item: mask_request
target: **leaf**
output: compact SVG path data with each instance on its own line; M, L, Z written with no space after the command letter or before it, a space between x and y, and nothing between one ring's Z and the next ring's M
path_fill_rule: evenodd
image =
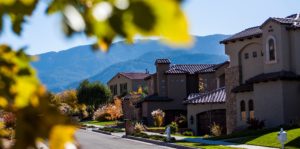
M137 2L131 4L130 8L133 14L133 20L132 20L135 25L141 29L145 31L151 31L155 25L156 21L156 16L154 15L152 10L150 6L145 3L141 1L137 1Z
M66 144L69 143L73 143L74 141L74 136L76 129L74 126L64 125L58 125L53 127L50 133L50 139L49 141L50 145L50 149L65 149Z
M190 46L192 43L192 37L190 36L188 31L189 29L187 20L183 12L181 11L179 3L175 0L162 0L164 1L156 0L147 0L149 1L144 1L146 2L151 6L154 13L157 17L157 23L155 26L155 30L154 32L163 38L163 41L169 44L177 46Z

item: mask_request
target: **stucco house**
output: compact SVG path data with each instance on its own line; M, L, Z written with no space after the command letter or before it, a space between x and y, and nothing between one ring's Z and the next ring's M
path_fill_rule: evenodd
M111 91L113 95L115 95L120 96L125 95L133 91L137 91L139 87L145 88L146 86L146 82L144 79L149 76L149 73L147 72L144 73L140 72L122 72L118 73L113 77L109 80L107 84Z
M187 98L190 93L199 93L199 74L203 72L208 72L215 68L219 64L171 64L170 59L157 59L155 62L156 68L156 72L150 76L145 78L147 82L148 86L148 93L149 95L142 99L138 104L142 111L141 110L142 117L145 123L151 124L152 122L151 111L158 109L162 109L166 114L165 119L165 123L167 124L174 120L175 117L181 114L186 116L187 110L187 106L183 103ZM207 79L207 87L210 88L211 84ZM202 80L205 81L205 79ZM217 80L214 81L217 82Z
M184 102L187 106L187 110L188 128L192 129L195 134L200 135L210 134L210 126L214 123L220 125L223 129L223 133L226 133L226 107L225 103L226 99L225 84L225 70L228 66L230 62L224 62L224 63L211 67L203 71L198 72L199 82L201 87L198 93L191 93Z
M272 127L284 124L290 124L300 120L300 115L300 31L300 14L296 14L283 18L269 18L259 26L246 29L220 42L225 45L225 52L230 58L230 67L225 71L226 89L226 105L227 133L231 133L232 131L245 128L247 119L254 118L265 121L266 127Z

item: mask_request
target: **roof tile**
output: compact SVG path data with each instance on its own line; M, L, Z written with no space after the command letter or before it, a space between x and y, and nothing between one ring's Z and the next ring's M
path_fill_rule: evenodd
M187 99L184 103L189 104L198 104L215 103L224 103L226 100L226 96L225 87L224 87L217 89L207 93L194 93L189 95Z

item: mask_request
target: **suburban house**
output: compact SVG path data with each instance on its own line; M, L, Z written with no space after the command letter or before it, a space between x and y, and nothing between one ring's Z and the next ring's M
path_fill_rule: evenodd
M223 133L226 133L226 107L225 103L226 99L225 84L225 70L228 66L230 62L225 62L223 63L198 72L198 74L200 89L198 93L191 93L184 102L187 106L187 112L188 128L192 129L195 134L200 135L210 134L210 126L214 123L220 125L223 129Z
M109 80L107 84L111 91L113 95L122 96L123 96L133 91L137 91L139 87L145 88L146 87L146 83L144 79L149 76L149 74L148 72L144 73L138 72L120 72L122 73L118 73L110 80Z
M139 102L138 105L141 109L142 118L145 123L151 123L152 119L151 112L157 109L162 109L166 114L165 119L165 123L167 124L174 120L175 116L186 115L187 113L187 106L183 103L191 93L198 93L200 88L199 87L199 74L203 72L209 72L217 66L217 64L171 64L170 59L157 59L155 62L157 72L145 78L147 82L148 86L148 95ZM212 88L209 81L207 84L207 88ZM203 81L208 81L207 79Z
M226 105L227 133L231 133L232 131L245 128L247 119L252 119L265 120L265 127L272 127L284 124L292 124L300 120L300 36L300 14L296 14L283 18L269 18L260 26L249 28L230 37L220 42L225 45L225 52L230 58L230 66L225 70L226 89Z

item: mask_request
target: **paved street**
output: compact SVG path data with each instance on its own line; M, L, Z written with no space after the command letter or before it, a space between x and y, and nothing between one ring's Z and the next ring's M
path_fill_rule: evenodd
M167 147L163 147L151 144L141 142L127 139L121 138L119 137L106 135L94 132L87 131L83 130L78 130L76 134L76 137L81 145L82 149L171 149Z

